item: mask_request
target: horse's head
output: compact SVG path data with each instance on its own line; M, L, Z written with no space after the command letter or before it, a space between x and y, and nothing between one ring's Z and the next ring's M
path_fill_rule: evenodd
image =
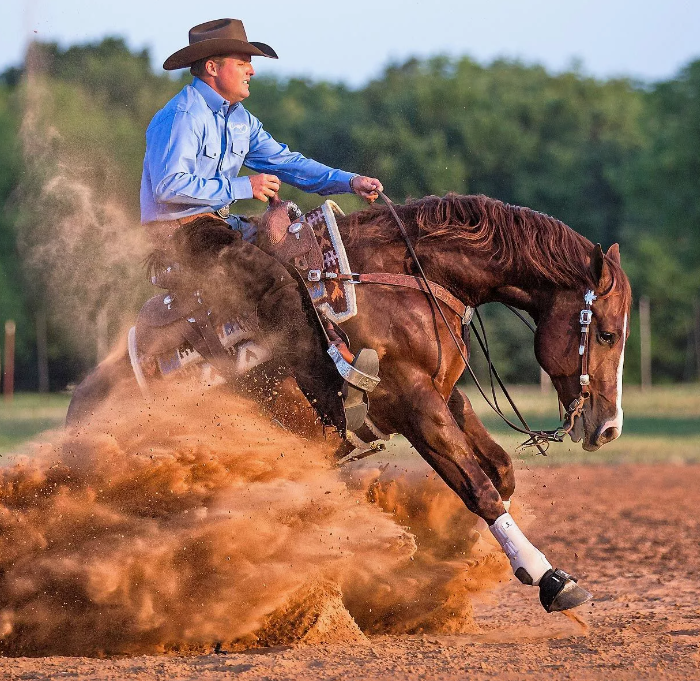
M629 320L631 301L631 292L628 280L620 266L619 249L616 243L604 255L599 245L595 246L591 255L591 286L574 290L558 290L539 314L535 347L538 361L551 378L562 404L568 408L582 392L587 395L581 416L576 419L570 435L576 443L583 439L583 449L593 451L618 437L622 432L623 412L621 403L622 391L622 377L625 343L629 333ZM591 304L591 322L589 327L587 348L580 355L581 327L580 313L586 306L584 299L587 290L593 290L596 297ZM581 385L582 357L587 363L588 385Z

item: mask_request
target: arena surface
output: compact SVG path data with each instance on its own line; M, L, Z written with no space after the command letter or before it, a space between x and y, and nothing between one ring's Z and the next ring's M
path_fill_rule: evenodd
M462 679L700 679L700 602L697 583L700 576L699 466L660 464L520 469L518 495L532 515L528 522L528 533L533 542L545 550L551 562L575 573L595 597L594 602L576 610L577 617L543 613L534 591L512 581L479 597L473 606L478 633L453 635L431 633L371 636L366 642L307 645L193 655L159 655L102 659L78 657L0 658L0 679L224 679Z

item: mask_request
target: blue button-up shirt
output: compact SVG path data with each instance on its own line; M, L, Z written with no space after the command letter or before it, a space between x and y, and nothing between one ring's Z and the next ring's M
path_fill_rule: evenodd
M187 86L154 116L146 132L146 146L141 187L141 218L143 223L159 220L172 220L221 208L237 200L252 198L252 188L248 177L236 177L243 165L255 171L277 175L281 180L305 191L325 195L351 192L350 181L354 174L329 167L304 156L275 141L263 128L259 120L238 103L232 106L220 94L196 77L192 84Z

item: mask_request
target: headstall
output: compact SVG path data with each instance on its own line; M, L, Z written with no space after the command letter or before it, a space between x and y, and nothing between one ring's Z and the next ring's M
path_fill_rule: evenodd
M593 290L589 289L584 295L584 307L580 312L579 319L581 327L578 353L581 358L581 367L579 381L581 388L580 393L569 406L566 412L562 426L553 432L558 436L554 441L563 441L564 436L570 433L573 428L576 417L581 415L585 402L591 396L588 388L590 384L589 367L589 356L590 328L593 317L592 304L597 298Z

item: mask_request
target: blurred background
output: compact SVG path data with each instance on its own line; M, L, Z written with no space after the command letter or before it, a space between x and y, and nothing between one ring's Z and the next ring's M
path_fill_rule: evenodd
M270 43L280 55L280 61L258 59L247 107L278 140L328 165L379 177L393 200L448 192L481 193L553 215L605 248L617 241L636 296L625 367L626 384L696 384L700 378L700 52L697 42L700 10L690 2L493 2L380 2L373 5L269 2L263 8L223 6L211 13L182 2L150 3L57 0L13 5L3 10L0 72L0 344L6 352L5 322L16 323L14 388L21 391L59 391L79 381L123 334L149 292L142 264L145 249L138 219L138 192L146 128L153 114L190 79L188 71L168 75L160 66L164 58L187 43L187 30L196 23L231 14L244 20L249 39ZM506 381L537 384L540 379L528 331L503 308L484 310L495 362ZM284 188L283 194L307 209L319 204L320 198ZM346 212L361 207L352 196L338 199ZM263 205L245 201L236 207L241 212L261 211Z

